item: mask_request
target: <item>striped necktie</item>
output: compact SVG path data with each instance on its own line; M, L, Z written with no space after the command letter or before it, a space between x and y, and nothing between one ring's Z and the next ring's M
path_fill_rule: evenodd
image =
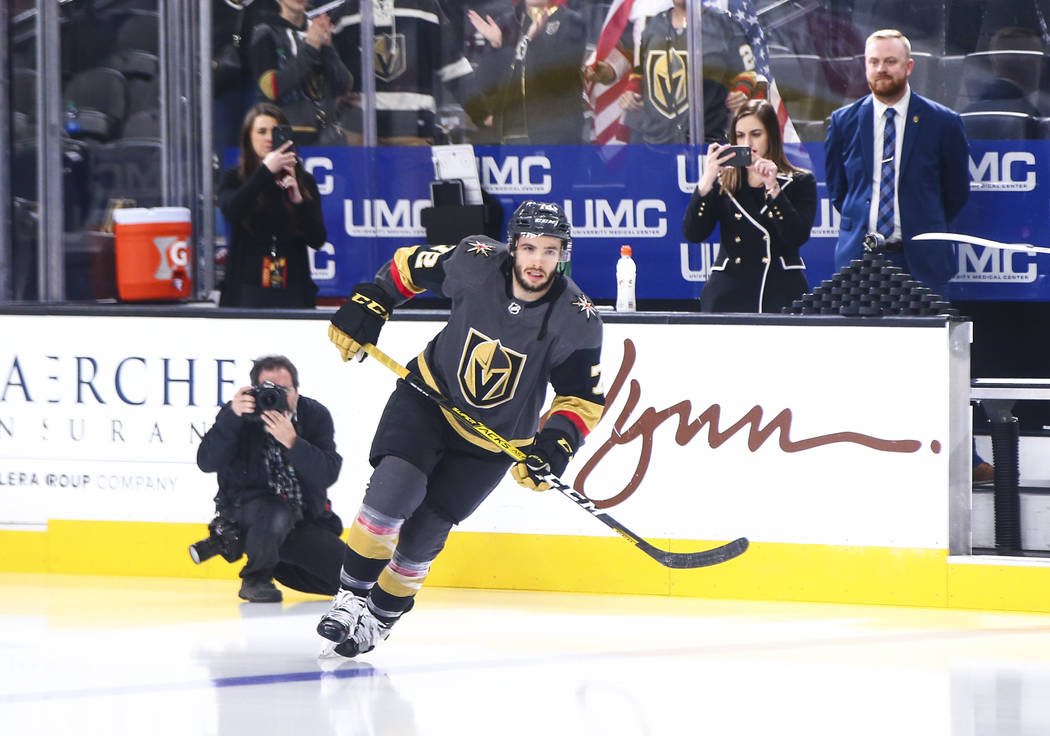
M894 229L895 170L896 136L896 127L894 123L895 110L887 107L886 114L886 122L884 132L884 141L881 165L881 173L876 231L888 239L892 236Z

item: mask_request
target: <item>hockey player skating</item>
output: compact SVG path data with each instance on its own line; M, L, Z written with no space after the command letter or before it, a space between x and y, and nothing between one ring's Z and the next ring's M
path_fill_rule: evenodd
M426 289L452 300L448 322L407 369L458 406L468 407L476 417L529 455L510 469L517 483L537 491L548 488L539 478L551 473L559 476L603 413L604 399L600 378L602 324L591 302L559 268L571 257L571 229L559 205L527 201L518 207L509 223L507 246L481 235L465 238L459 245L401 248L373 281L357 285L346 304L335 313L328 334L346 361L365 344L374 344L391 310ZM351 657L372 650L413 602L453 525L468 517L497 485L513 462L494 445L461 427L451 415L400 380L383 411L369 454L374 471L350 533L340 577L341 589L316 629L340 655ZM548 383L556 393L543 429L536 433Z

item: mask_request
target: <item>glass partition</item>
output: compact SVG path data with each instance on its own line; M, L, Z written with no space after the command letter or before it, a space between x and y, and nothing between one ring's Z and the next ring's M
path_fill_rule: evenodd
M509 212L525 198L554 199L569 212L576 237L573 276L594 299L611 303L620 244L633 244L641 302L693 308L719 251L717 230L705 243L689 243L679 235L686 205L701 176L707 141L723 140L732 111L749 98L766 97L777 107L789 160L816 173L820 198L810 240L802 250L811 286L830 276L840 221L823 185L824 142L830 112L866 95L864 39L878 28L898 28L911 40L911 90L961 113L970 145L971 197L954 226L960 232L1004 242L1050 243L1050 224L1037 165L1050 132L1047 20L1042 2L959 0L612 0L479 0L211 1L195 36L164 22L167 0L69 0L55 4L16 0L7 9L7 87L0 98L9 131L11 284L13 299L115 299L112 212L115 207L191 204L200 262L216 264L214 283L202 277L192 296L203 299L223 279L229 225L211 202L193 202L218 190L223 170L236 165L243 114L258 100L277 103L289 119L300 155L318 183L329 241L309 258L321 302L336 303L401 246L427 240L437 146L472 144L481 192L466 195L460 226L501 238ZM1037 257L958 245L959 269L949 296L962 299L1043 300L1045 288ZM50 268L41 206L58 207L65 275L58 296L41 294L42 270ZM59 45L54 74L38 68L38 6L56 8ZM188 42L212 58L211 74L172 91ZM39 122L38 91L59 104L61 135L49 144ZM57 196L41 198L40 160L61 173ZM212 154L209 186L179 173Z
M38 75L37 66L37 37L34 8L29 0L20 0L10 8L6 17L9 26L4 29L8 52L8 103L10 112L9 143L6 149L9 155L8 168L10 195L11 231L5 234L11 251L8 272L10 296L14 301L30 301L38 298L38 248L41 241L38 206L38 183L35 141L38 115L37 96Z

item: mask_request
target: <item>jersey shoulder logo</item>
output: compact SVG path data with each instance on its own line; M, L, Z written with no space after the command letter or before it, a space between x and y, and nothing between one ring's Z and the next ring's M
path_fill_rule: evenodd
M494 244L479 241L475 241L470 243L468 248L468 252L474 255L479 255L487 257L492 254L495 248Z
M588 320L593 316L597 317L597 311L592 301L585 295L581 293L571 304L573 306L578 308L579 312L584 314Z
M526 361L527 355L509 349L502 345L498 339L491 339L471 327L463 348L458 374L460 386L464 396L471 405L480 408L490 408L506 402L513 398Z

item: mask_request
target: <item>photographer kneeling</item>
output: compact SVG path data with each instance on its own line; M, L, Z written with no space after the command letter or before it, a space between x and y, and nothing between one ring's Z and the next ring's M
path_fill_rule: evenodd
M284 356L268 356L256 359L250 372L251 386L245 386L219 411L214 424L201 441L196 460L201 471L218 473L217 518L208 526L212 536L190 547L195 563L220 552L229 562L239 558L241 543L249 560L240 573L242 580L239 596L251 602L280 602L283 596L273 583L273 578L292 589L332 596L338 589L344 546L339 537L343 529L341 519L332 512L326 491L338 478L342 460L335 447L333 421L329 411L320 402L298 394L298 369Z

